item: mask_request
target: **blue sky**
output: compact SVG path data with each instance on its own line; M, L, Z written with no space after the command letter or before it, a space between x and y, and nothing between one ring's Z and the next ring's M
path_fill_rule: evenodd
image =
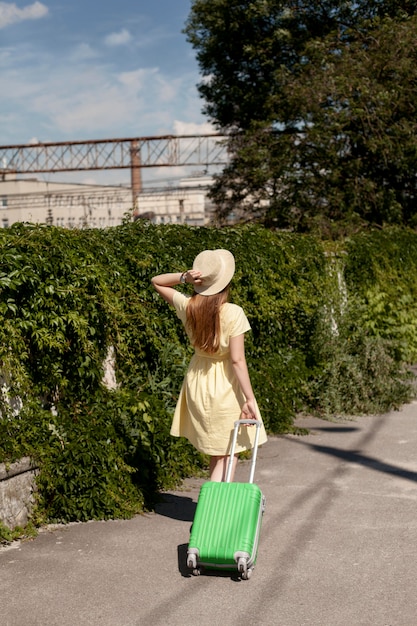
M210 132L211 128L201 111L203 103L197 93L196 84L200 78L194 51L181 32L190 9L190 0L17 0L14 2L0 2L0 145L55 141L152 136L170 133L183 134Z

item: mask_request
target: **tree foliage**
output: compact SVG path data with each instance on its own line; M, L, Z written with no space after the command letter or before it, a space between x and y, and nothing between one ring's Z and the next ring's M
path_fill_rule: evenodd
M218 218L260 219L271 225L302 230L315 229L331 231L332 224L416 224L417 107L417 53L415 45L417 34L416 2L371 1L363 2L283 2L275 0L195 0L185 31L196 52L203 76L199 89L205 101L204 110L219 129L229 134L230 164L216 179L212 194L218 208Z

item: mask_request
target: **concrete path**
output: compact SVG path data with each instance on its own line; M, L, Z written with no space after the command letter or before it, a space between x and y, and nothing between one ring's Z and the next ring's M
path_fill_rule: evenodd
M280 626L412 626L417 625L417 402L397 412L335 423L309 418L297 421L312 430L308 436L273 438L260 450L256 478L267 499L257 565L250 581L241 581L231 574L190 576L184 561L188 538L201 480L188 480L182 491L169 493L156 512L129 520L76 524L44 530L37 538L0 551L0 626L192 626L243 625ZM245 481L249 463L240 463L237 478Z

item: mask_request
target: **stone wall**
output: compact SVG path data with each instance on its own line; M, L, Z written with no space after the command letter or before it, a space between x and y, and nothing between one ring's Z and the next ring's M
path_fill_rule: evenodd
M0 463L0 521L11 530L17 526L25 526L32 508L34 500L35 484L35 477L38 469L33 465L29 457L24 457L20 461L10 464Z

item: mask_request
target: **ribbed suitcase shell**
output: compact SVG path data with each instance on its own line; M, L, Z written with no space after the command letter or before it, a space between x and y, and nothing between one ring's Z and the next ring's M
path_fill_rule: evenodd
M259 536L263 510L263 498L261 490L255 483L228 483L206 482L201 488L189 543L188 554L196 554L198 565L223 569L236 569L239 557L245 558L249 568L253 566L256 560Z
M226 479L226 482L206 482L201 486L187 552L187 564L195 573L199 573L202 566L213 569L237 569L246 580L250 577L256 560L265 499L259 487L253 481L257 455L260 424L259 420L237 420L235 424ZM249 479L249 483L238 483L230 482L234 452L239 428L243 425L256 425L256 432Z

